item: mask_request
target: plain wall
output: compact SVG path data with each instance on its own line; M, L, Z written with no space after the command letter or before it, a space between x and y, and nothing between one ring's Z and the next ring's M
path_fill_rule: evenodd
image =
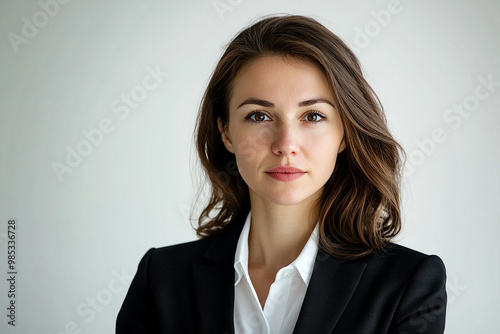
M499 223L500 176L499 133L500 77L499 2L494 0L298 1L199 0L195 1L67 1L61 5L53 0L0 2L0 159L0 277L7 277L8 219L16 219L17 273L16 328L7 325L8 281L0 279L1 333L112 333L115 319L139 261L147 249L197 239L188 219L199 178L192 134L201 97L225 44L239 31L263 15L283 13L310 15L344 39L359 57L368 80L382 101L392 133L405 149L409 157L403 190L404 229L396 242L426 253L439 255L447 266L448 288L447 333L499 333L500 262ZM72 152L83 152L79 160Z

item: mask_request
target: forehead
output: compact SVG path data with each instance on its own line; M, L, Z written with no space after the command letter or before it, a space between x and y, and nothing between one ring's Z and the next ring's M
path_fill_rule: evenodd
M239 100L243 100L249 97L263 98L273 100L278 100L286 98L288 100L302 100L313 95L315 96L320 95L326 98L333 99L333 94L326 76L318 65L309 60L288 57L284 58L279 56L264 56L251 61L242 68L237 74L234 80L232 92L230 100L230 108L233 109Z

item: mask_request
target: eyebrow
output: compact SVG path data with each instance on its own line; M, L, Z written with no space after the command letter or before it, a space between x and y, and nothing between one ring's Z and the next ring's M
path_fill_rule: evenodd
M249 104L250 104L261 105L259 106L274 108L275 106L273 103L268 101L251 97L241 103L237 108L238 109L244 105ZM335 106L329 100L322 98L316 98L300 102L298 105L300 107L304 107L313 105L319 103L326 103L330 105L335 108Z

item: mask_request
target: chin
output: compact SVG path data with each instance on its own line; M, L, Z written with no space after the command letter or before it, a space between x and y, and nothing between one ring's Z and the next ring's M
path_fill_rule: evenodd
M281 205L285 206L298 204L311 199L311 196L317 197L317 191L302 188L298 189L276 189L279 187L273 187L267 188L267 187L257 192L249 187L250 193L250 198L254 197L256 200L264 202L269 202L277 205Z
M272 202L278 205L293 205L298 204L309 198L309 196L304 196L304 194L276 194L278 195L267 197L268 201Z

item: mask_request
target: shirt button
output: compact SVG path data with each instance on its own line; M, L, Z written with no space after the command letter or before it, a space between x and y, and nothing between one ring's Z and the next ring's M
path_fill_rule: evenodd
M292 275L292 270L289 269L284 272L284 277L288 278L289 277Z

